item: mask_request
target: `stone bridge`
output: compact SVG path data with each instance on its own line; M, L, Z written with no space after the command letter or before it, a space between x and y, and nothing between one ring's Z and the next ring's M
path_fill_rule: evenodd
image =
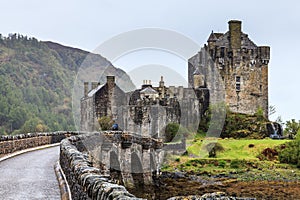
M70 158L69 153L76 151L78 155L82 155L81 163L79 166L86 165L84 160L89 163L89 167L93 167L97 170L97 174L100 174L105 177L110 177L113 182L124 185L128 188L136 188L138 187L152 184L152 175L158 171L163 159L163 144L161 140L147 137L142 137L136 134L127 132L99 132L82 134L70 137L62 141L61 146L61 153L60 162L62 167L65 172L67 177L72 176L72 173L67 168L74 168L78 167L77 164L66 167L70 162L65 162ZM72 193L78 193L77 196L83 192L74 187L69 183ZM71 161L71 164L78 162ZM70 181L67 182L73 182L75 180Z
M45 154L39 153L43 158L37 157L33 158L34 153L28 153L27 158L35 160L36 162L27 161L19 156L23 163L18 167L21 169L32 170L31 174L27 174L31 180L35 178L36 183L39 178L37 166L39 162L45 162L49 156L53 160L59 160L61 168L57 170L57 174L62 173L59 179L60 184L64 182L68 183L65 187L61 187L61 195L62 199L70 199L67 197L71 195L73 200L80 199L139 199L127 191L128 188L138 187L152 183L152 175L158 171L163 159L163 144L161 140L142 136L133 133L116 131L110 131L108 132L96 132L92 133L80 132L62 132L25 134L14 136L0 136L0 158L12 153L21 151L28 148L34 148L43 145L56 144L60 141L60 157L55 153L56 149L45 151ZM16 165L16 164L0 162L0 167L10 168L9 165ZM53 185L53 177L43 183L45 189L50 180ZM23 173L20 169L17 176L22 180ZM29 183L26 187L32 187L33 192L35 183ZM20 199L34 199L33 196L25 196ZM44 191L46 196L39 196L42 198L46 197L48 191ZM7 187L3 181L2 185L4 189ZM18 180L13 185L17 188ZM6 199L11 199L8 195ZM29 166L28 162L33 164ZM64 181L60 180L64 177ZM47 164L52 164L48 161Z

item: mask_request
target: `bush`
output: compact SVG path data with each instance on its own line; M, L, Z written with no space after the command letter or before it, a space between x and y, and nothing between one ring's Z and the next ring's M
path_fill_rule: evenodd
M287 143L286 142L285 147L278 150L279 152L279 160L281 163L285 163L297 165L297 167L300 167L300 137L299 133L298 133L295 140Z
M165 133L165 142L171 142L177 133L179 129L179 125L180 126L178 123L170 123L166 126Z
M183 138L187 138L189 134L189 132L186 128L181 126L177 123L170 123L166 126L165 133L165 142L175 142L179 141Z
M232 160L230 164L230 167L236 169L237 169L243 166L243 161L235 159L236 160Z
M209 154L210 159L211 158L215 158L217 156L217 152L221 152L225 150L224 149L223 146L219 143L210 143L205 146L207 147L205 147Z
M100 127L100 129L104 131L107 130L111 129L111 128L113 124L113 122L110 117L104 116L98 119L98 120Z
M226 164L226 161L222 160L220 160L218 164L219 167L224 168L225 168Z

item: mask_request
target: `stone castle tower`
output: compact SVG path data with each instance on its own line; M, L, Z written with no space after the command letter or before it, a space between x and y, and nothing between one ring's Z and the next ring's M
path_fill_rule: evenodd
M266 118L268 118L268 65L270 58L270 46L258 46L249 39L248 35L242 32L242 21L232 20L228 22L230 30L225 33L216 33L212 32L203 48L195 55L189 59L188 73L189 85L195 88L198 87L206 87L213 84L214 80L209 73L214 70L207 70L209 65L214 65L223 82L225 90L225 101L230 110L234 112L249 114L254 114L260 107L263 111Z

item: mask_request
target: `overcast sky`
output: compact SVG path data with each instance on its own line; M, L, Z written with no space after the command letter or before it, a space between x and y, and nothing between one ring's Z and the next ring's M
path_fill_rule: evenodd
M269 102L276 107L277 113L273 115L271 119L281 116L285 121L293 118L300 119L299 101L300 97L299 91L300 81L299 73L300 47L300 2L295 0L277 1L258 0L246 1L229 0L225 1L213 1L191 0L187 1L165 0L153 0L149 1L141 0L89 0L85 1L79 0L53 0L49 1L31 0L16 0L12 1L1 1L1 9L0 16L1 20L0 31L4 36L10 33L18 33L34 37L40 40L49 40L66 45L80 48L85 50L92 51L105 41L121 33L137 29L151 27L172 30L190 38L201 46L205 43L211 31L224 32L228 31L227 22L231 19L238 19L243 21L242 28L257 45L266 45L271 46L271 58L269 70ZM117 66L131 69L137 66L147 65L151 62L170 67L175 66L174 70L180 73L180 67L185 69L184 62L177 58L171 59L172 56L161 54L156 58L161 62L150 61L148 56L144 57L134 53L127 58L121 58L113 63Z

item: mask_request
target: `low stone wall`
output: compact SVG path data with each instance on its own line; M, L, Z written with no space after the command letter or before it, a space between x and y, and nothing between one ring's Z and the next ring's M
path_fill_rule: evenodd
M62 139L60 150L60 164L63 171L66 177L71 193L73 199L88 200L115 200L120 199L125 200L127 199L136 200L140 199L129 193L124 186L116 184L111 181L109 176L101 174L100 170L98 168L92 167L92 165L88 159L88 155L84 154L85 153L79 151L75 145L78 144L80 149L80 136L72 136L68 138L63 140Z
M26 149L31 148L37 147L43 145L58 143L63 139L71 135L78 134L77 132L51 132L47 133L30 133L17 135L11 136L13 135L5 136L0 136L0 157L6 154L12 153L18 151Z

